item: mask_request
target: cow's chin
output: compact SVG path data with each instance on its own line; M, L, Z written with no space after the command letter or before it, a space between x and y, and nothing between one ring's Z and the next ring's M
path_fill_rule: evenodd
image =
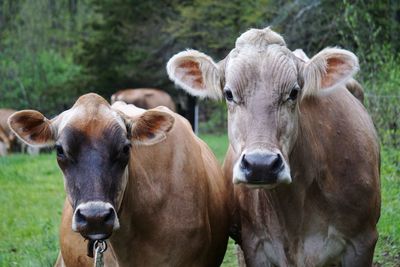
M254 183L244 182L242 182L238 184L242 184L248 188L253 189L265 189L270 190L275 188L281 184L278 183L270 184Z
M81 233L82 237L86 238L84 239L95 240L105 240L109 238L110 238L110 237L112 233L97 233L87 234Z

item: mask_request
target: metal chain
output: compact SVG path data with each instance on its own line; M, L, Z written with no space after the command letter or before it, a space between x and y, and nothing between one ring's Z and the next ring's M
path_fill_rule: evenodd
M106 241L98 240L96 240L93 247L94 247L94 267L104 267L103 253L107 250L107 245Z

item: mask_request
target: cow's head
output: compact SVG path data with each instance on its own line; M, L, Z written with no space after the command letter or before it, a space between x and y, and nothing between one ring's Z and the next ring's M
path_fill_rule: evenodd
M251 29L240 36L236 41L235 47L224 60L216 64L209 56L194 50L189 50L178 53L170 59L167 65L167 71L171 79L178 85L193 95L218 99L224 97L228 107L228 132L231 146L239 157L233 168L233 183L245 183L249 185L271 188L280 183L288 183L292 181L288 159L297 137L299 120L299 104L307 98L314 97L337 87L351 77L358 70L358 60L354 54L345 50L334 48L329 48L322 51L307 62L292 53L286 46L282 37L268 28L264 29Z
M88 94L79 98L72 108L49 120L37 111L27 110L16 112L9 119L9 125L18 137L30 145L37 146L46 146L55 145L58 163L64 175L64 182L67 196L74 210L72 228L86 238L93 239L106 239L111 235L112 231L119 228L118 212L128 180L128 162L135 159L130 159L132 146L151 145L159 142L165 139L167 133L171 128L174 122L174 117L164 112L149 110L134 118L128 117L120 112L115 110L101 97L95 94Z

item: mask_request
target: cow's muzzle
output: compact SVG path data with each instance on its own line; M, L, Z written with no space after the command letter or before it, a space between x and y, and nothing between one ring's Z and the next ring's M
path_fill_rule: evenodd
M98 201L91 201L84 203L80 204L75 210L72 220L72 229L77 232L78 232L85 238L93 240L104 240L110 237L113 231L119 228L119 223L117 215L115 210L111 204L109 203Z
M255 152L243 153L239 160L235 165L234 170L233 183L243 183L254 186L271 188L281 183L290 183L291 181L290 170L281 154L267 151L257 151Z

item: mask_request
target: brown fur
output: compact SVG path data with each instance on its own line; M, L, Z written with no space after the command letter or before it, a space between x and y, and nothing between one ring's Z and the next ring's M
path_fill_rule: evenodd
M2 141L6 144L8 152L16 145L16 141L17 141L15 136L11 130L8 124L8 118L17 110L9 109L0 109L0 141Z
M232 195L232 186L223 179L223 174L215 157L205 143L195 136L188 122L181 116L163 107L146 111L119 102L111 106L98 95L88 94L81 97L71 109L66 111L50 121L43 119L41 124L31 118L41 118L36 111L21 111L11 116L13 130L27 142L39 145L54 142L63 148L63 153L56 158L64 175L67 198L64 208L60 233L61 256L56 264L70 267L79 266L93 266L92 260L86 256L87 247L83 237L87 232L74 233L71 229L74 211L80 204L92 201L101 201L109 203L117 210L120 228L113 231L108 243L116 257L106 256L112 262L117 261L119 266L219 266L222 262L228 241L229 211L228 204ZM50 130L52 134L30 139L30 131L36 132L40 125ZM130 136L132 145L127 158L121 150ZM131 116L130 110L140 110ZM127 165L119 165L126 160ZM23 118L27 119L25 126Z
M346 83L346 87L354 97L355 97L362 103L364 103L364 92L363 88L359 82L358 83L355 79L351 79Z
M168 107L171 111L176 111L176 107L170 95L163 91L157 89L145 88L139 88L135 89L129 89L121 90L117 92L111 96L111 103L118 101L122 101L128 104L132 104L136 106L141 108L148 109L154 108L160 106L164 106Z

